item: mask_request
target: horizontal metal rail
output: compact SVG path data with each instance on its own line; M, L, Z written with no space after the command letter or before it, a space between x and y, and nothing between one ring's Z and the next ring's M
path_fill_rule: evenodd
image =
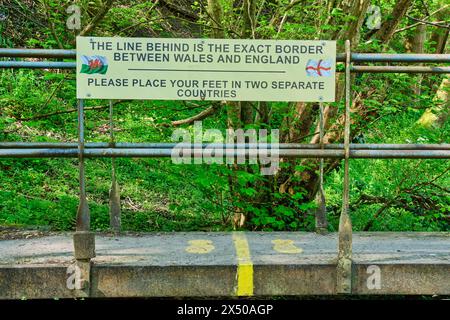
M26 58L24 57L43 58L55 58L76 59L76 50L51 49L33 49L11 48L0 48L0 57L19 57Z
M36 61L38 62L32 61L0 61L0 68L9 68L16 69L20 68L33 69L76 69L76 62L64 62L42 61Z
M450 73L450 67L438 67L416 66L351 66L351 72L354 73L432 73L441 74Z
M268 143L226 144L228 143L203 143L199 144L193 143L136 143L116 142L113 147L120 148L153 149L162 149L178 147L189 148L197 148L240 149L265 148L269 149L273 148L286 149L321 149L320 144L307 144L285 143L274 144ZM450 150L450 144L445 143L443 144L350 144L350 149L357 150ZM0 149L28 149L37 148L54 149L77 148L79 143L73 142L0 142ZM90 143L85 143L85 148L110 148L112 144L104 142L94 142ZM344 149L344 144L324 144L323 149Z
M438 74L446 73L450 73L450 67L438 67L416 66L351 66L351 72L354 73L440 73ZM24 61L0 61L0 68L8 68L17 69L21 68L32 69L76 69L76 62L63 62L41 61L36 62ZM341 70L336 72L342 72Z
M369 53L352 53L350 60L353 62L390 62L413 63L450 63L450 54L391 54ZM341 62L345 62L345 54L341 53L337 53L336 61Z
M393 62L414 63L431 62L429 63L450 62L450 54L390 54L368 53L351 53L351 61L356 62ZM27 57L42 58L55 58L76 59L76 50L46 49L40 49L0 48L0 57L19 57L23 58ZM336 57L336 62L345 62L345 53L338 53Z
M276 156L290 158L344 158L345 150L303 149L281 149L274 151L266 148L264 151L256 149L211 149L211 157L241 157ZM415 159L423 158L444 159L450 159L450 150L350 150L350 158L363 158L386 159L404 158ZM82 152L83 157L90 158L113 157L141 157L156 158L171 157L176 151L170 148L135 149L127 148L87 148ZM80 153L78 149L73 148L67 149L43 149L32 148L28 149L0 149L0 158L71 158L78 157ZM178 148L176 155L181 157L208 158L204 153L204 149Z

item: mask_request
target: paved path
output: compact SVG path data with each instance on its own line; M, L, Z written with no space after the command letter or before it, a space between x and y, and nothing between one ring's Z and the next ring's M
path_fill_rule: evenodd
M293 232L193 233L156 233L117 237L101 235L96 236L96 257L92 261L91 284L90 295L111 297L124 296L219 296L335 294L335 276L337 249L337 234L319 235L313 233ZM450 233L417 233L368 232L353 234L353 294L450 294ZM68 290L67 280L73 272L69 267L74 263L72 233L63 233L55 235L29 239L0 240L0 298L14 298L73 297L80 294L78 290Z

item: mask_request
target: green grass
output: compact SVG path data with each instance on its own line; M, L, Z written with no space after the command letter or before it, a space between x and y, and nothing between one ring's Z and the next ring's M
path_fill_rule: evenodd
M231 230L231 225L227 210L232 202L226 194L225 166L213 165L175 165L168 159L142 159L120 158L116 161L118 179L121 191L122 217L124 230L144 231ZM0 159L0 224L13 225L44 225L56 230L73 230L78 202L78 161L74 159ZM3 71L0 75L0 131L10 131L0 136L0 141L77 141L77 114L73 112L39 119L18 122L16 118L30 118L76 107L74 75L50 74L45 72L20 70L15 72ZM353 159L350 166L351 186L351 213L355 231L363 229L383 203L358 203L362 194L389 199L396 195L399 187L406 189L437 176L449 166L447 160L377 160ZM116 140L123 142L170 142L173 129L162 124L198 113L199 109L193 109L180 102L162 101L135 101L116 104L114 111ZM432 210L420 206L404 192L399 192L406 207L415 207L415 211L396 206L387 208L369 230L428 231L449 230L448 218L450 202L449 194L443 191L450 183L450 175L447 173L434 182L443 190L426 186L418 191L437 205ZM364 137L366 143L436 143L448 141L449 123L439 130L421 128L415 124L421 113L408 109L385 117L371 125ZM86 163L87 177L87 191L93 230L107 230L109 225L109 191L111 180L111 159L87 159ZM342 169L330 173L325 180L330 230L336 230L341 206L342 188ZM90 142L109 141L108 122L108 108L86 112L86 140ZM203 128L214 128L223 126L224 113L217 117L205 119ZM313 230L313 217L310 213L295 229ZM107 106L107 101L89 100L86 107ZM283 108L283 103L276 103L275 108ZM68 79L56 90L63 78Z

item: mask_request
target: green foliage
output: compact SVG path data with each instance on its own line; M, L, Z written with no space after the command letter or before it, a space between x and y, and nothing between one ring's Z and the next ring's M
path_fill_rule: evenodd
M364 230L369 226L369 230L392 231L428 231L449 230L450 195L446 186L450 185L449 163L444 160L376 160L356 159L351 161L350 171L351 181L351 199L352 221L355 230ZM441 143L447 136L450 128L448 122L440 133L434 130L422 128L415 124L420 115L413 111L403 111L394 117L387 117L379 121L377 125L377 130L370 134L365 135L366 143L378 143L382 141L386 143ZM342 196L340 190L343 181L342 170L330 175L326 181L326 192L329 197L328 205L330 210L329 214L333 217L333 227L337 228ZM378 216L374 216L381 208L385 208Z
M232 212L243 212L246 216L244 228L252 230L314 230L316 205L302 181L302 174L317 167L317 161L305 162L301 160L281 162L278 176L262 176L258 165L173 165L170 160L121 158L116 160L117 176L121 191L123 229L137 231L232 230ZM371 160L351 160L351 214L355 230L448 231L450 206L448 160ZM76 107L74 75L68 72L55 72L32 70L0 70L0 141L77 141L76 113L70 111ZM362 102L366 112L362 115L353 114L352 131L362 143L447 143L450 129L448 121L439 129L419 127L416 123L424 110L435 105L434 96L442 75L365 74L355 76L353 91L371 93ZM76 159L2 160L0 164L0 224L17 225L47 225L56 230L73 230L78 202L78 168ZM198 20L164 6L151 10L155 2L121 0L112 7L92 34L99 36L185 37L209 37L214 29L206 10L207 1L191 1L187 7ZM325 1L257 1L254 37L265 39L333 39L356 17L346 14L341 7L328 8ZM64 48L74 48L76 33L66 29L67 7L72 1L49 0L31 1L4 0L10 18L0 22L0 47L58 48L60 42ZM174 128L166 125L172 121L191 117L210 105L204 102L132 101L115 105L116 140L126 142L169 142ZM87 189L93 230L105 230L109 228L108 204L111 170L110 159L89 160L87 164ZM107 101L90 100L86 107L86 139L91 142L109 142ZM339 166L325 176L325 182L330 230L337 230L342 198L342 171ZM360 31L362 40L356 51L405 53L405 41L413 36L414 29L396 33L388 47L371 37L371 32L364 24ZM226 37L239 38L242 30L242 5L237 1L220 0L223 11L221 25ZM268 103L271 114L268 123L256 123L246 126L254 128L281 128L286 115L295 117L295 109L285 102ZM93 19L104 2L99 0L80 0L83 27ZM224 132L227 126L227 110L223 109L203 121L203 128L217 128ZM388 18L395 0L378 1L384 21ZM409 15L421 17L422 1L417 1ZM426 1L430 12L440 8L440 1ZM425 44L426 52L433 52L433 42L429 38ZM281 183L290 179L297 185L286 189ZM411 20L404 18L397 28L403 28L411 24ZM412 94L420 79L422 83L420 94ZM343 102L333 103L341 115ZM309 143L309 136L298 142ZM89 110L100 105L103 109ZM311 125L310 136L316 128Z

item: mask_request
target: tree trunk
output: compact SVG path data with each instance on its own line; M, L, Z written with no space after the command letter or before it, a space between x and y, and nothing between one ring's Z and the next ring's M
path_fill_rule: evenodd
M241 34L243 39L250 38L250 37L255 38L254 31L256 24L255 20L256 18L256 0L243 0L243 21L242 30Z
M424 53L425 49L424 45L426 40L426 28L427 28L425 24L417 25L412 43L412 52L415 53ZM414 94L418 96L421 94L421 86L423 77L422 74L418 74L420 75L417 75L417 81L413 89Z
M252 104L249 102L243 101L241 102L232 102L227 104L227 127L230 129L245 128L245 126L254 123L254 114ZM250 38L254 38L254 31L256 23L256 0L244 0L242 6L242 14L241 37L242 39ZM235 162L231 167L232 171L229 175L228 178L231 201L233 203L245 197L238 192L235 188L237 181L236 173L239 168ZM237 206L233 206L232 210L233 218L233 228L242 227L247 218L242 209ZM218 0L213 0L216 1L218 6L219 4Z
M254 38L255 36L254 32L256 24L255 22L256 16L256 0L243 0L243 21L241 34L243 39ZM241 114L242 124L247 125L253 123L253 111L251 103L246 101L242 101L244 102L239 102L241 109Z
M352 40L352 47L357 47L360 37L359 31L363 23L366 12L370 2L369 0L347 0L338 3L338 5L344 12L343 16L352 16L356 18L353 19L339 31L335 33L336 40L343 40L342 42L348 39ZM299 102L295 106L294 113L286 116L299 119L296 126L291 124L290 121L284 121L291 125L290 136L295 139L306 135L310 130L312 124L317 127L318 120L316 112L314 118L310 118L312 115L313 106L309 104ZM301 176L307 181L305 186L310 186L309 182L318 178L316 172L319 161L307 160L311 165L311 161L314 161L311 169L302 172L295 172L294 175ZM331 121L336 116L337 108L326 104L324 112L324 122L325 130L329 129ZM342 75L336 84L336 101L340 101L344 95L344 84ZM291 179L281 183L281 191L288 189L287 185ZM315 192L311 188L306 187L309 192L310 197L315 198ZM317 134L308 142L313 143L318 143L318 136ZM285 142L303 142L297 140L290 139ZM324 139L327 144L330 136L325 135ZM339 21L334 20L329 23L338 23ZM297 135L292 135L292 132L297 132Z
M386 21L382 23L381 27L373 36L378 39L381 43L388 44L394 33L398 25L401 20L405 15L409 8L413 0L397 0L394 8L392 12Z
M441 54L445 53L447 47L448 38L449 40L450 24L449 27L445 29L445 28L434 27L432 30L431 41L435 43L434 46L435 49L434 53ZM447 7L447 8L443 10L436 13L435 19L439 21L446 20L450 15L450 7ZM441 6L444 6L444 1L441 1Z
M338 44L338 51L342 51L344 47L344 40L350 40L352 48L354 48L358 45L360 38L360 31L366 15L367 10L370 4L370 0L344 0L338 2L337 7L343 10L343 15L341 16L348 20L348 17L352 17L353 19L346 23L343 21L330 21L331 24L335 24L344 25L341 29L334 34L333 39L339 40L343 40L342 44Z
M218 0L208 0L208 11L212 28L212 37L215 38L224 38L225 36L222 26L223 13L221 5Z

